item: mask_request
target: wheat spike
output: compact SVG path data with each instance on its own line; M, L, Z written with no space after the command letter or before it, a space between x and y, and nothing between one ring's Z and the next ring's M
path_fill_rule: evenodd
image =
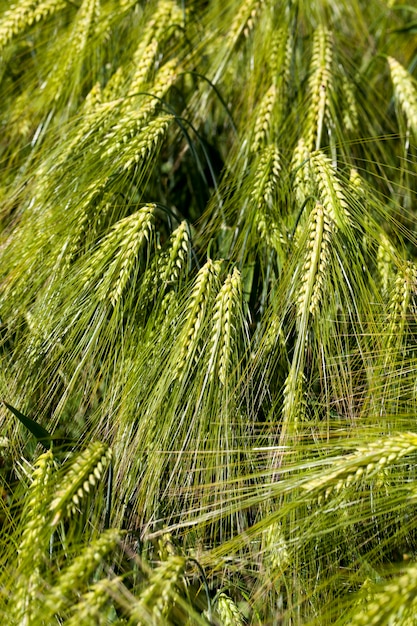
M392 57L388 57L388 61L395 94L405 115L409 125L415 134L417 134L417 88L416 83L407 71L397 60Z
M305 200L308 196L312 195L314 187L311 174L310 161L311 153L308 149L304 139L300 138L298 141L293 154L290 168L294 177L293 182L296 200L299 206L302 206Z
M288 548L280 522L273 522L268 527L263 534L262 538L263 544L263 557L262 561L264 565L271 574L278 574L283 572L290 563L290 556Z
M336 494L365 478L370 479L376 476L387 467L396 463L405 456L417 450L417 435L413 433L400 433L372 442L366 447L358 447L357 451L338 461L321 476L306 482L303 488L308 493L327 498L332 494Z
M377 267L379 282L381 286L381 290L384 295L388 295L390 287L394 279L394 260L396 255L394 247L388 237L383 233L380 234L380 242L378 246L376 264L377 262Z
M153 573L145 589L136 602L132 603L129 608L130 615L129 624L136 624L146 626L150 624L160 624L164 623L165 614L171 604L175 598L177 588L185 569L186 559L183 557L175 555L170 555Z
M330 259L330 250L331 240L336 228L334 223L331 217L320 203L317 202L309 217L307 249L306 250L305 259L300 280L301 282L299 295L297 299L297 313L300 318L306 317L308 311L313 317L317 315L322 300L324 283L326 279L327 269Z
M241 4L228 33L227 37L233 47L241 36L248 37L253 28L256 19L259 13L261 7L264 3L264 0L245 0Z
M116 577L111 579L105 578L94 583L81 597L78 603L72 607L71 617L65 621L66 626L89 626L92 624L99 626L108 624L108 619L104 609L111 599L116 596L123 584L122 577Z
M415 625L416 605L417 565L410 565L404 573L381 585L375 586L367 591L367 601L362 609L352 615L349 623L355 626L387 626L393 624L397 624L403 626L411 626Z
M395 281L394 290L391 299L389 309L388 350L397 341L404 337L404 331L407 321L407 317L409 312L410 300L412 296L417 294L417 269L412 262L408 262L403 270L399 270Z
M268 135L270 131L270 126L272 114L276 98L277 90L275 84L272 84L262 98L255 115L254 138L251 147L251 151L255 153L266 143Z
M331 34L329 30L323 27L319 27L316 31L314 35L312 57L309 81L308 85L310 101L306 122L306 127L305 134L307 147L311 150L318 150L320 147L325 118L328 113L328 106L332 85L332 45Z
M313 177L317 186L319 199L329 217L341 230L345 230L346 225L351 223L348 205L342 186L337 177L335 169L329 158L320 151L311 154L310 162Z
M250 197L250 202L253 207L253 213L259 234L268 246L272 246L276 249L280 248L282 236L276 223L271 214L271 210L273 205L281 168L279 151L275 145L268 145L261 151L257 168L255 172L253 187Z
M354 90L352 83L344 76L342 87L344 97L343 120L343 124L347 131L352 132L358 128L359 119Z
M105 444L98 442L93 442L84 451L78 454L72 462L71 466L62 479L51 503L49 508L52 516L51 524L54 526L58 524L63 515L74 510L74 508L79 506L81 500L102 477L110 462L111 458L111 451Z
M237 316L241 301L241 279L239 271L235 268L232 274L228 275L223 285L216 298L213 314L213 328L211 338L211 345L209 355L209 369L211 377L216 372L220 381L225 385L233 360L233 345L235 340Z
M23 514L25 522L18 550L18 560L23 564L17 582L10 611L18 623L24 626L31 624L31 617L37 610L37 597L42 584L42 578L40 572L40 566L47 547L49 535L44 533L45 525L45 505L50 497L51 488L50 484L54 465L53 453L49 451L37 458L32 475L32 481L27 494ZM24 566L24 562L30 563L30 567Z
M234 601L226 594L223 592L218 595L217 600L215 606L215 610L220 620L221 626L244 626L244 620L242 615L238 607Z
M0 24L0 52L11 42L13 38L22 33L36 23L46 18L63 9L67 6L66 2L62 0L22 0L12 5L3 15Z
M84 547L82 552L78 555L73 560L54 581L54 585L47 595L43 598L42 616L46 623L48 623L48 619L57 614L65 608L73 595L82 591L89 579L100 565L107 554L113 551L121 539L121 534L119 530L110 529L103 532L98 539L93 540L90 544Z
M170 238L169 247L169 251L159 259L160 271L160 277L163 284L167 285L177 282L187 262L190 251L189 228L188 223L184 220L172 234Z
M94 288L93 283L96 279L94 268L101 270L102 276L98 285L98 296L101 301L109 300L114 307L119 300L138 260L138 255L145 243L149 240L153 225L155 204L147 204L135 213L121 220L114 225L111 231L100 243L98 248L94 254L92 261L84 272L83 278L84 286L88 289Z
M192 362L197 358L200 335L200 330L205 320L208 306L211 302L213 297L213 286L218 278L221 268L221 262L208 259L204 266L199 270L186 308L185 319L181 334L181 339L179 343L182 347L178 359L175 377L178 377L184 370L187 363Z

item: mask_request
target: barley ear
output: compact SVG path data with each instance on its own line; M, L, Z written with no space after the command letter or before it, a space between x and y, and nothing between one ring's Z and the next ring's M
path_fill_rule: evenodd
M52 517L51 526L56 526L62 517L78 508L81 501L101 479L111 460L111 451L105 444L98 442L93 442L82 452L78 454L72 462L70 467L60 482L50 506L50 510Z
M392 57L388 57L388 62L395 95L411 129L417 136L417 86L416 82L403 66L398 61Z

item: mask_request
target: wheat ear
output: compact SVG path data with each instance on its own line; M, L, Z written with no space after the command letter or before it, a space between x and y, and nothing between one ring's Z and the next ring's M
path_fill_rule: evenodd
M335 231L335 224L323 205L317 202L309 217L307 249L306 250L305 259L300 279L300 291L297 301L297 313L300 318L306 317L309 312L313 317L319 312L319 308L322 300L324 283L326 279L327 270L330 260L330 248L332 236Z
M135 213L121 220L115 224L109 234L99 243L99 247L93 254L90 262L83 274L83 285L88 290L97 288L94 283L97 279L95 275L95 268L102 273L98 286L98 293L99 300L104 301L109 300L114 307L119 300L124 290L134 268L138 261L138 256L145 243L149 241L153 226L155 205L149 204L144 206Z
M417 565L412 565L406 568L405 573L395 577L387 583L367 589L367 601L365 607L358 611L352 614L349 623L353 626L388 626L396 624L403 626L413 626L415 623L415 618L417 607L416 599L417 577Z
M49 535L44 533L46 519L45 515L45 508L51 496L51 479L54 463L53 454L49 451L38 458L35 464L32 476L32 482L26 495L23 516L25 522L18 550L18 561L22 564L10 608L11 613L18 623L24 626L31 623L31 617L37 610L38 595L43 583L40 570L47 547Z
M0 24L0 52L11 42L13 38L22 33L36 23L63 9L67 6L66 2L62 0L20 0L11 6L3 15Z
M43 598L42 613L43 618L46 624L52 616L60 613L68 604L73 596L81 592L90 578L101 564L103 560L108 553L112 552L121 540L121 534L119 530L110 529L103 532L98 539L93 540L90 544L86 546L62 572L56 579L52 588L48 594Z
M217 600L215 604L215 611L219 619L222 626L244 626L245 623L243 617L236 604L226 593L222 592L217 596Z
M82 452L78 454L72 462L70 467L60 482L50 506L50 510L52 517L52 526L57 525L63 515L73 511L79 505L82 498L91 491L91 487L95 485L102 477L111 460L111 451L105 444L98 442L93 442Z
M399 102L401 107L412 130L417 134L417 88L416 83L412 77L402 65L397 60L392 57L388 57L388 62L390 69L395 95Z
M71 615L69 619L65 621L65 626L90 626L93 624L97 626L108 624L108 618L104 609L109 602L113 597L117 597L123 587L123 581L121 577L117 577L110 579L106 578L102 579L90 586L89 590L82 595L78 603L72 607Z
M134 624L146 626L150 624L160 624L165 623L165 616L168 609L175 598L177 588L185 569L186 563L186 558L175 555L170 555L153 573L145 589L136 602L132 602L129 608L130 617L129 624Z
M345 489L363 479L370 479L378 475L383 469L396 463L403 457L417 450L417 435L413 433L401 433L374 441L366 447L358 447L357 451L338 461L321 476L308 481L303 485L303 489L308 493L319 497L319 499L326 498L339 493Z
M235 340L237 318L239 309L241 305L241 281L240 272L235 268L232 274L228 275L223 285L216 298L213 313L213 323L210 343L209 360L209 370L212 378L216 373L221 383L225 384L233 362L233 348Z
M258 231L267 246L272 246L276 249L280 248L281 236L278 226L271 215L275 195L278 183L281 168L279 151L275 145L268 145L260 153L257 167L255 173L253 186L249 201L253 208L251 212L254 216Z
M325 118L328 112L328 106L331 88L332 88L332 74L331 70L333 53L332 48L331 34L329 30L323 27L319 27L314 34L312 57L308 87L310 100L306 121L306 126L304 134L307 146L310 150L318 150L320 147Z

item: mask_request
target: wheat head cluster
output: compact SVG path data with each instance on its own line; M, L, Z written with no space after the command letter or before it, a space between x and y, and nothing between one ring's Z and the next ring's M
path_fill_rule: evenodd
M96 625L202 626L415 625L417 608L417 7L397 0L39 0L0 0L0 622L11 626Z

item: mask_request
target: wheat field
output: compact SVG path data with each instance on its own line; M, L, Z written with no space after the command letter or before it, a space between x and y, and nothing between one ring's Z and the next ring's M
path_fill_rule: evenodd
M0 0L0 592L0 620L9 626L94 625L204 626L413 625L417 609L417 242L417 7L394 0L70 0Z

